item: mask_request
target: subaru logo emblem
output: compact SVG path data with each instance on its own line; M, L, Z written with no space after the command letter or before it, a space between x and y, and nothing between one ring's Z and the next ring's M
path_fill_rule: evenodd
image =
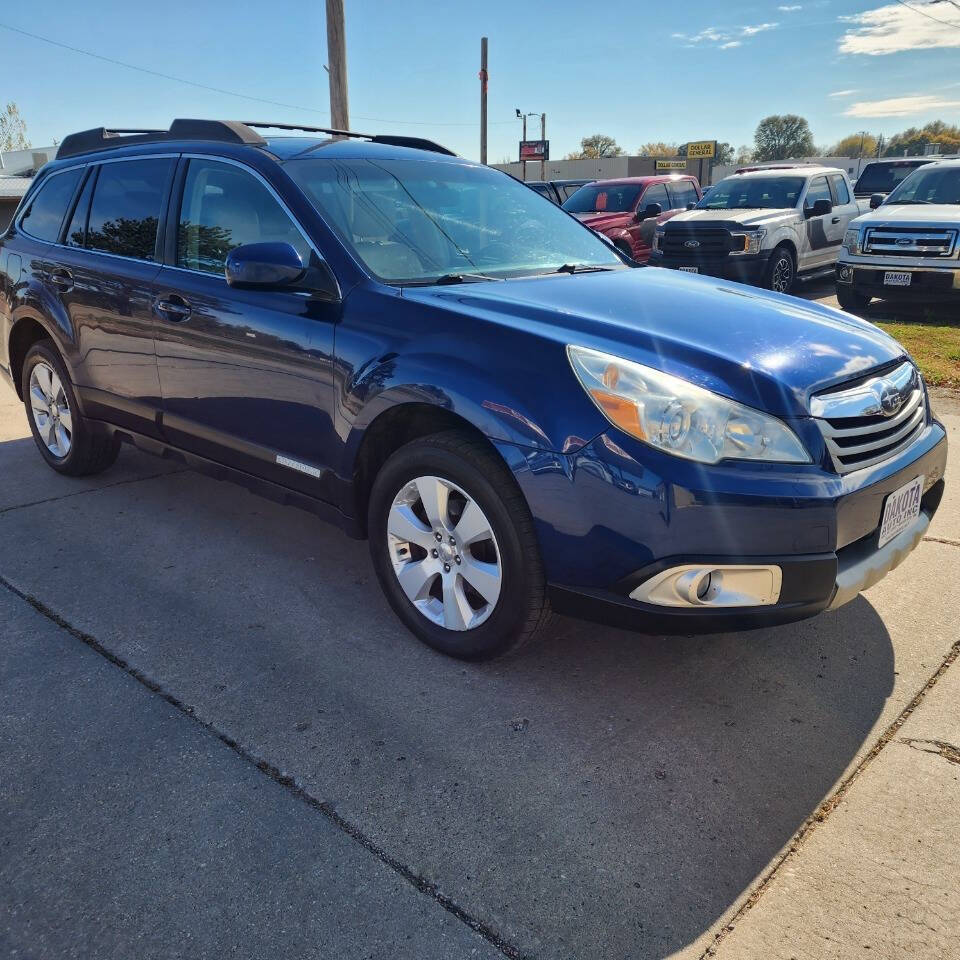
M913 241L910 238L904 237L897 239L896 244L897 246L904 247L911 246Z
M699 241L693 239L687 240L684 244L685 247L690 248L698 248L700 245Z
M875 385L874 389L877 394L882 411L885 416L891 416L899 410L903 403L904 399L900 391L895 384L888 380L882 380Z

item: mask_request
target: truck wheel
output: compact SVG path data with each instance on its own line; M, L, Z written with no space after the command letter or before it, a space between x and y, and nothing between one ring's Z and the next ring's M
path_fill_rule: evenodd
M768 263L765 280L765 286L772 291L787 294L792 289L795 278L795 265L792 253L787 246L782 245L775 248Z
M836 294L839 305L844 310L851 313L857 314L865 312L872 298L868 295L857 293L851 284L842 284L838 283L836 286Z
M458 431L447 431L414 441L397 450L379 471L370 496L368 523L371 557L381 585L395 613L415 636L438 651L463 660L488 660L517 649L543 630L549 615L544 571L530 511L509 469L484 443Z
M31 347L24 361L21 384L27 418L37 447L49 466L62 474L77 476L99 473L114 463L120 444L113 435L98 432L80 415L70 376L51 340L41 340Z

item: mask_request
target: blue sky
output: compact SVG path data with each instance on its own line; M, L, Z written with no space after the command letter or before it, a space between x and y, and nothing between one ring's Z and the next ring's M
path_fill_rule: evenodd
M437 139L467 157L479 157L479 47L482 34L490 38L489 162L516 157L520 127L513 110L544 112L554 158L574 149L582 136L603 131L631 153L644 141L714 139L750 144L757 121L770 113L795 112L808 117L817 143L826 145L861 128L889 134L936 117L960 123L960 1L908 0L914 10L892 0L786 0L782 2L700 2L654 6L632 2L592 5L561 0L549 3L346 0L351 127L366 132L403 132ZM39 17L25 4L3 4L0 23L111 58L206 85L290 105L271 106L137 72L0 28L3 65L0 101L17 101L35 146L89 126L164 126L176 115L329 123L323 0L165 0L161 3L125 0L47 0Z

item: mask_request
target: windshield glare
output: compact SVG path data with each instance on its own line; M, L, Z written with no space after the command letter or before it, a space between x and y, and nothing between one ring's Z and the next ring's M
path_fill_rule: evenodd
M885 205L892 204L922 203L927 204L960 204L960 165L949 167L922 167L915 171L898 186L885 201Z
M777 209L792 208L796 206L805 181L803 177L751 177L733 176L723 180L710 189L710 193L701 200L696 209L720 210L739 209Z
M598 185L590 184L580 188L562 204L563 209L571 213L618 212L629 212L634 209L642 187L635 184L615 184Z
M328 224L376 277L390 283L428 283L448 275L479 275L501 278L552 273L564 265L619 268L624 265L608 245L542 196L507 175L485 167L442 161L302 158L288 162L285 168L323 215Z

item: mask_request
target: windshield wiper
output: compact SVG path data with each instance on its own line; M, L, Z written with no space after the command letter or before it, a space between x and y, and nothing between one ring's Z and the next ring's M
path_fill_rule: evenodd
M557 268L553 273L567 273L572 274L590 272L607 272L616 268L610 267L595 265L590 265L566 263Z
M432 285L449 285L470 282L502 280L501 278L475 273L448 273L437 278L424 281L424 283Z
M914 200L903 200L885 201L885 205L932 205L934 201L913 199Z

